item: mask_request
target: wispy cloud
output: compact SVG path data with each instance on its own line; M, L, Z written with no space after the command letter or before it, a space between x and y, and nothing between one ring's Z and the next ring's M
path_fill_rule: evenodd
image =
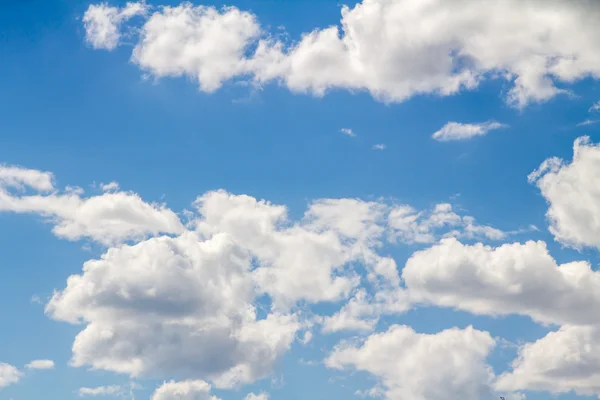
M372 149L375 150L384 150L386 149L386 145L384 144L376 144L372 146Z
M596 120L586 119L585 121L581 122L576 125L577 127L586 126L592 125L600 122L600 120Z
M440 129L433 134L432 138L439 141L467 140L477 136L485 136L489 131L508 127L508 125L493 121L487 121L489 122L477 123L468 123L448 122Z
M600 100L599 100L590 107L588 111L591 112L596 112L600 111Z

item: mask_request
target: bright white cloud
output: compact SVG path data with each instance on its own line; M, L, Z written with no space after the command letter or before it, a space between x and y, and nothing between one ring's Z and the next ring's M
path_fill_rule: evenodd
M54 369L55 365L54 361L42 359L43 360L34 360L29 363L25 366L25 368L30 369L42 369L40 370Z
M446 141L467 140L477 136L482 136L487 135L490 131L507 127L507 125L492 121L473 124L453 122L449 122L443 126L440 130L436 131L432 136L433 139L440 141Z
M402 101L419 94L431 93L445 96L476 88L483 80L500 78L510 81L512 86L507 95L507 102L519 108L533 102L542 102L566 91L556 84L573 82L587 77L598 78L600 74L600 53L597 40L600 9L595 2L574 3L567 0L523 3L519 0L498 2L429 0L416 3L411 0L364 0L353 7L343 6L340 24L306 33L290 46L262 31L253 14L231 7L220 10L204 6L195 7L185 2L176 7L167 6L154 13L143 27L132 59L144 70L157 77L186 75L197 81L203 91L215 91L225 80L246 76L259 83L278 81L294 92L310 92L319 96L334 88L367 91L378 100L389 102ZM122 11L105 5L90 7L86 24L89 41L98 48L113 48L118 42Z
M211 386L206 382L199 380L189 380L177 382L175 381L166 382L157 389L152 395L151 400L219 400L219 398L210 394Z
M331 368L340 369L350 367L373 374L379 381L380 387L375 387L375 392L381 392L388 399L441 400L450 399L479 400L492 394L490 386L494 377L491 367L484 362L495 344L494 339L486 332L476 330L471 327L462 330L454 328L430 335L417 333L409 327L394 325L388 331L371 335L362 344L342 344L336 347L326 360L326 365Z
M505 244L495 248L481 244L465 245L450 237L430 248L414 253L407 262L401 274L412 302L459 309L477 314L494 315L519 314L529 316L540 323L553 323L592 324L600 322L600 318L595 311L600 305L600 273L593 270L588 262L574 262L558 265L548 252L545 243L529 241L523 244L517 243Z
M590 143L589 137L580 137L575 141L573 158L570 163L556 157L545 160L540 167L529 175L529 181L535 183L549 204L549 208L546 215L550 223L550 231L559 242L577 248L588 246L600 248L600 190L600 145Z
M105 3L94 5L90 5L83 16L83 21L86 32L86 40L94 49L100 49L113 50L119 43L121 36L121 32L120 28L122 24L134 16L146 14L148 8L144 2L129 2L122 8L112 7Z
M44 172L36 170L23 168L14 166L0 165L0 190L5 190L8 188L13 188L22 191L28 188L42 192L50 191L54 189L53 182L54 178L52 174L48 172Z
M87 387L83 387L79 388L77 392L81 397L88 396L105 396L116 395L122 393L123 389L120 385L111 385L109 386L102 386L91 388Z
M0 212L33 213L41 215L54 225L53 231L57 236L71 240L89 238L106 245L117 243L127 240L138 239L161 233L181 233L184 228L177 215L163 205L146 203L137 194L115 191L92 197L82 197L82 190L70 188L61 193L54 189L52 183L53 177L51 173L12 167L1 167L0 172ZM29 187L39 193L23 193L23 187Z
M373 279L382 278L398 281L397 271L393 260L379 256L373 251L380 245L379 238L384 229L376 224L381 219L383 204L350 199L323 199L312 204L301 221L296 223L288 220L286 208L245 196L235 196L222 191L204 194L196 202L201 218L198 222L198 232L211 233L220 232L229 234L238 243L243 244L262 264L252 273L261 290L270 295L276 307L286 309L302 299L311 303L344 299L359 283L358 275L345 267L352 262L363 262Z
M51 317L73 323L82 323L86 326L77 336L73 345L72 365L77 366L89 365L94 368L129 374L133 377L150 375L157 376L174 375L212 380L219 386L230 386L255 380L268 374L274 363L286 352L294 338L299 325L293 315L271 314L265 319L257 319L255 307L251 304L255 298L254 284L249 273L251 264L249 254L226 234L218 234L201 242L194 233L189 232L175 238L165 237L153 238L134 245L108 249L101 259L85 262L83 274L69 277L65 290L55 293L45 309Z
M6 363L0 362L0 390L12 384L18 383L23 374L15 367L11 365Z
M228 7L218 11L215 7L199 6L195 7L188 3L183 3L176 7L167 6L156 12L149 18L142 28L139 41L133 52L133 61L144 70L157 77L172 76L187 76L197 81L202 91L211 92L219 89L224 81L249 72L245 55L246 47L260 35L260 28L253 14L241 11L234 7Z
M496 383L496 387L501 390L522 390L545 391L555 393L566 393L572 391L579 395L588 396L600 396L600 330L597 326L593 327L570 326L566 325L555 332L550 332L544 337L532 343L526 344L520 348L518 356L512 363L513 370L502 374Z

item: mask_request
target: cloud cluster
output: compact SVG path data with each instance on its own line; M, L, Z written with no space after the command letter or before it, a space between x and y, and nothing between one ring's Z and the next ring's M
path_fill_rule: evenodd
M278 81L294 92L309 92L319 96L334 88L367 91L378 100L389 102L403 101L415 95L432 93L444 96L475 88L483 81L490 79L505 79L512 84L506 99L512 106L523 107L532 102L541 102L565 92L557 83L569 83L588 77L600 77L597 19L600 15L600 7L594 2L571 2L566 0L485 2L470 0L451 2L432 0L416 3L410 0L364 0L353 7L343 6L339 24L307 32L297 41L289 44L263 30L254 14L231 7L193 6L189 3L155 8L141 27L131 59L144 71L156 77L185 76L194 79L203 91L212 92L231 79L249 79L259 84ZM84 17L87 41L97 48L113 49L119 42L119 26L131 16L144 13L147 7L142 3L129 3L124 9L103 4L90 6Z
M178 378L157 388L154 399L212 399L209 387L230 388L267 377L299 336L307 343L316 324L324 334L348 330L371 333L382 315L401 313L418 304L452 308L485 315L523 314L541 323L562 325L560 330L522 348L512 370L496 378L485 361L495 342L486 332L455 328L433 334L422 334L403 326L393 326L386 332L372 334L359 343L343 342L327 358L328 367L342 369L350 367L372 373L380 382L369 392L395 398L436 399L444 393L467 399L526 390L598 392L593 383L598 365L596 346L598 321L593 305L599 302L600 276L585 260L558 265L542 242L511 243L494 247L480 243L464 244L458 240L502 240L510 234L475 222L474 218L459 214L445 202L420 212L410 206L355 199L319 199L310 203L301 219L291 220L286 207L244 195L235 195L222 190L208 192L198 197L185 227L171 209L143 202L136 194L121 191L116 183L105 185L102 194L85 198L79 189L57 190L51 173L6 166L0 167L0 207L3 211L39 213L55 225L54 231L63 238L88 237L110 246L101 257L86 262L81 273L70 276L64 289L55 292L45 308L51 318L82 326L74 341L71 364L126 374L132 377ZM581 138L577 141L572 164L552 158L530 176L550 203L549 215L556 206L572 213L553 220L553 232L562 232L581 212L594 212L592 199L565 206L552 185L570 183L583 199L594 196L593 166L598 147ZM379 253L385 243L434 244L410 256L400 275L394 260ZM130 207L114 206L109 211L95 211L94 219L85 219L79 211L89 204L103 204L116 196L129 200ZM304 305L344 301L338 312L324 316L304 314ZM3 364L2 385L18 382L22 373ZM548 347L556 348L557 354L575 352L578 357L545 359ZM166 215L171 222L167 236L153 226ZM27 365L28 369L53 368L51 360L36 360ZM108 393L110 387L82 388L81 395ZM76 236L61 234L62 225L79 227ZM63 202L75 205L63 213L54 205ZM432 364L448 366L432 375Z
M359 284L359 275L353 270L352 263L361 263L369 272L369 280L393 286L400 283L394 260L376 254L386 231L387 204L350 199L325 199L312 202L301 221L289 221L286 207L223 191L208 192L194 202L196 213L187 229L167 206L149 205L134 194L122 192L116 184L110 184L101 195L85 198L78 188L60 192L54 187L52 174L15 167L2 167L0 201L2 211L37 213L48 218L58 236L70 239L88 237L110 246L101 257L86 262L80 274L69 277L65 288L55 292L46 306L46 313L54 319L83 326L74 342L71 364L127 374L133 377L165 377L174 375L187 379L204 379L219 387L230 387L264 378L288 350L305 323L294 309L299 302L314 303L345 299ZM91 395L117 389L112 387L82 388L81 394ZM51 361L39 360L28 364L30 369L51 368ZM265 314L258 298L266 294L271 309ZM168 221L165 229L155 228L157 221ZM171 236L161 235L166 230Z
M444 235L490 238L505 237L503 232L475 224L473 218L455 213L450 204L439 204L430 211L419 212L408 206L354 199L321 199L311 202L301 219L291 221L286 207L244 195L235 195L222 190L209 192L197 198L187 227L165 206L146 203L135 194L122 191L116 183L101 186L104 193L86 198L80 189L57 190L51 173L6 166L1 169L0 203L2 211L37 213L48 218L58 236L70 239L89 237L109 247L100 258L87 261L81 273L69 277L65 288L55 292L46 306L46 312L51 318L82 326L73 344L72 365L112 371L135 377L180 377L183 381L166 384L155 396L196 387L197 378L222 388L248 383L267 376L303 330L306 343L312 335L307 329L317 323L325 333L347 330L371 331L382 315L406 311L411 306L394 260L379 254L379 249L389 241L411 243L433 242ZM297 305L349 300L338 312L330 316L304 317ZM82 388L81 394L92 395L116 388ZM49 363L39 361L31 364L31 368L49 367ZM372 294L363 288L367 282L375 290ZM192 396L199 396L195 390L187 389Z

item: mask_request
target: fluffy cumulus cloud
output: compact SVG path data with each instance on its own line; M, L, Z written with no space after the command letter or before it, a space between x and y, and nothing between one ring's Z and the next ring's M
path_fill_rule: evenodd
M155 76L188 76L197 81L203 91L211 92L219 88L224 81L248 72L248 61L245 56L247 46L260 35L260 28L253 14L231 7L220 10L206 6L193 6L188 2L175 7L165 7L151 16L141 29L139 41L133 52L133 61L146 71Z
M486 332L476 330L471 327L463 329L452 328L435 334L421 334L406 326L393 325L388 331L371 335L364 342L356 344L347 343L337 346L326 360L326 365L331 368L339 369L350 368L370 373L379 380L379 385L368 392L375 394L382 394L388 399L440 400L449 399L479 400L491 396L491 386L494 376L492 368L484 361L495 345L495 340Z
M86 238L108 245L161 233L181 233L184 229L177 215L163 205L146 203L137 194L115 191L85 198L81 189L68 187L61 192L54 187L52 173L7 166L0 166L0 212L33 213L41 215L54 225L53 231L57 236L71 240Z
M439 141L446 141L467 140L477 136L482 136L487 135L490 131L507 127L507 125L493 121L488 122L472 124L467 123L449 122L433 134L432 138Z
M501 375L496 383L496 387L500 390L522 390L543 391L555 393L566 393L572 391L579 395L592 396L600 396L600 328L596 326L573 326L565 325L555 332L551 332L535 342L527 344L520 348L518 356L513 362L513 370Z
M151 400L219 400L219 398L210 394L211 386L206 382L199 380L188 380L178 382L174 381L166 382L158 388L156 390L152 395Z
M0 390L12 384L18 383L23 374L15 367L11 365L6 363L0 362Z
M201 242L194 233L189 232L176 238L165 237L153 238L135 245L109 249L101 259L88 261L82 274L70 277L64 290L55 294L47 305L47 313L55 319L85 324L85 328L79 333L74 342L72 364L76 366L90 365L95 368L124 373L134 376L163 376L174 374L190 377L201 376L213 380L223 387L251 381L266 376L272 366L289 347L299 326L293 316L274 314L259 320L252 302L254 298L253 283L249 271L251 264L249 254L234 242L230 235L218 234Z
M293 91L323 95L329 88L369 91L376 99L388 102L404 100L418 94L429 93L448 95L475 88L484 80L498 78L510 81L512 86L506 99L516 107L547 100L564 91L558 83L569 83L583 78L600 76L597 20L600 16L600 7L594 2L574 3L568 0L483 2L475 0L452 2L433 0L418 2L407 0L364 0L353 7L343 6L340 24L307 32L296 42L290 45L263 31L252 13L232 7L220 9L186 3L155 9L142 27L132 59L144 70L157 77L185 75L197 81L203 91L210 92L217 89L227 80L244 76L259 83L278 81ZM131 15L141 12L145 7L137 3L119 9L105 5L91 5L84 18L89 40L96 48L115 48L119 38L119 25Z
M600 189L600 145L591 143L588 137L579 137L574 144L574 152L572 161L568 162L555 157L545 160L540 167L529 175L529 180L537 185L549 205L547 214L550 224L550 230L559 242L578 248L587 246L600 248Z
M54 361L50 360L41 359L39 360L34 360L29 363L24 368L31 369L46 370L50 369L54 369L55 365Z
M422 303L465 310L476 314L493 315L519 314L528 316L542 323L554 323L591 324L600 323L600 319L595 311L600 304L600 273L593 270L588 262L573 262L560 265L552 258L543 242L533 242L505 244L495 248L481 244L465 245L451 238L442 240L439 244L413 254L404 267L402 274L411 302Z
M86 40L93 48L111 50L118 46L121 35L121 25L131 18L137 15L144 15L147 11L147 5L143 2L128 2L123 8L113 7L105 3L94 5L90 5L83 17L83 21L86 33Z

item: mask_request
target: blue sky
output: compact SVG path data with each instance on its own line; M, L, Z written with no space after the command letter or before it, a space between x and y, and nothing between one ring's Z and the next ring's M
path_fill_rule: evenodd
M246 399L251 400L361 398L361 393L391 399L545 399L552 395L564 399L600 395L600 334L592 311L600 305L597 273L600 223L598 126L600 97L597 28L592 17L600 13L595 4L507 2L495 9L475 1L458 3L375 0L343 3L316 1L253 1L192 3L145 2L7 1L0 13L0 226L1 270L0 399L128 398L162 400ZM527 176L553 157L562 158L531 179ZM445 127L447 141L431 137Z

